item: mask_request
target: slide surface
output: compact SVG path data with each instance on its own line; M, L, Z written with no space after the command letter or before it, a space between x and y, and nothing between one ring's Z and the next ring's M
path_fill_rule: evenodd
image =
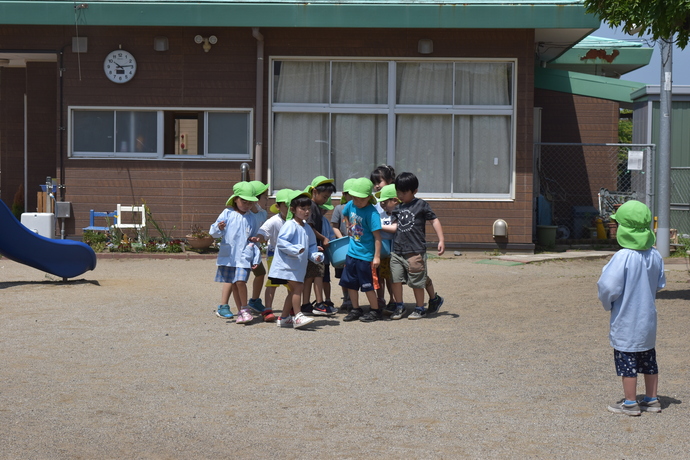
M16 219L5 203L0 199L0 253L10 259L48 273L65 278L73 278L95 268L97 261L95 252L85 243L76 241L46 238L31 231Z

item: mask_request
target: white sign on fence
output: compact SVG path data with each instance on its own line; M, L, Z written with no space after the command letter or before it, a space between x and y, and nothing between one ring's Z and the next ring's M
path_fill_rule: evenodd
M643 170L643 163L644 151L634 151L632 150L628 152L628 170Z

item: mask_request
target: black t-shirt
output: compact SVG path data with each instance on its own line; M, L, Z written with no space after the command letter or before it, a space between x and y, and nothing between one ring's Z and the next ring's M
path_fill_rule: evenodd
M400 203L392 213L392 221L397 222L398 227L394 237L393 250L396 254L403 255L414 253L426 253L426 248L425 227L427 221L435 220L437 216L431 209L427 202L419 198L415 198L409 203Z
M314 230L323 235L323 220L321 210L319 206L313 201L311 203L311 210L309 218L307 221L308 224L311 225ZM319 239L318 243L320 244L322 241Z

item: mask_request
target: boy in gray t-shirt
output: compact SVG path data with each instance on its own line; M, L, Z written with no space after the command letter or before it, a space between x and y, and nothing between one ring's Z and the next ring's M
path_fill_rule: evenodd
M393 283L393 294L396 302L395 309L391 315L391 319L400 319L405 311L402 293L402 282L413 288L416 304L415 310L409 315L408 319L421 319L428 313L438 313L444 299L436 293L432 282L427 273L427 261L425 231L426 221L430 222L438 238L438 256L442 255L445 251L444 234L439 220L426 201L415 197L418 190L418 180L414 174L405 171L395 178L395 186L398 198L401 202L393 212L392 223L391 227L395 229L395 234L391 257L391 275ZM428 310L424 308L424 289L428 291L430 297Z

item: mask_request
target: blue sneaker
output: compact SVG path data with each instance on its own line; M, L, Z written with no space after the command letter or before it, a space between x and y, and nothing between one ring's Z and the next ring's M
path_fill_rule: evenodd
M233 314L230 310L230 309L229 305L225 304L226 305L219 305L215 314L219 317L227 319L233 318Z
M265 306L262 303L261 298L256 298L258 299L249 299L248 304L249 308L255 312L260 314L261 313L265 310Z

